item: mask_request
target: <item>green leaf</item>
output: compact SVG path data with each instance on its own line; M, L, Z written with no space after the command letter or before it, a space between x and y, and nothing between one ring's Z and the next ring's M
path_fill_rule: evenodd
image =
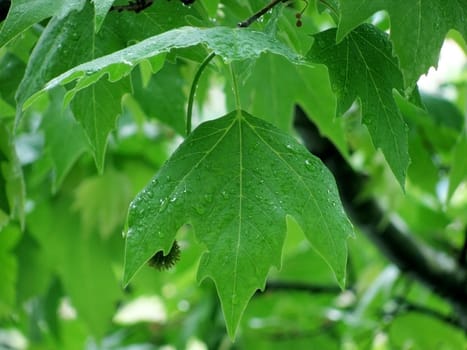
M381 149L388 163L400 184L404 187L406 174L409 163L407 128L393 97L393 88L402 91L403 87L402 76L398 68L397 60L392 56L391 44L386 34L369 25L362 25L353 31L339 43L335 43L336 29L330 29L315 35L315 42L307 56L314 62L324 64L328 67L333 89L337 93L338 103L338 113L341 114L350 108L357 96L361 99L363 123L367 126L375 146Z
M17 218L20 222L22 227L24 226L25 210L24 212L25 200L25 188L22 169L16 154L11 134L7 127L0 122L0 200L0 213L3 212L13 218ZM6 223L4 215L1 215L0 222L0 229L2 222Z
M165 123L170 126L181 135L185 134L185 112L186 95L183 89L187 83L181 74L179 67L173 64L166 63L162 69L155 74L151 74L148 82L145 85L142 76L138 70L134 71L132 77L133 97L139 104L146 115L157 119Z
M0 30L0 47L7 43L16 36L34 24L52 16L56 16L59 18L63 18L70 12L74 10L80 10L85 3L85 0L69 0L65 1L49 0L37 0L33 1L25 0L13 0L7 17L3 25Z
M84 131L74 118L70 108L63 108L63 91L56 89L51 94L51 99L49 107L45 112L43 116L42 126L45 134L45 149L48 153L52 161L54 168L52 190L55 193L60 186L73 165L82 154L89 149L89 146Z
M256 116L269 121L285 131L291 132L295 105L299 104L306 112L309 117L316 123L322 134L331 139L337 146L341 152L345 154L347 149L342 123L335 118L336 112L336 99L331 87L328 74L325 67L321 66L310 67L304 66L296 66L280 56L266 55L259 58L241 91L242 99L242 106Z
M465 347L466 341L465 333L460 328L450 325L449 323L432 316L414 312L400 315L395 318L391 325L389 333L391 343L396 348L403 348L408 344L414 344L410 347L415 350L419 350L431 348L444 349L461 349Z
M209 277L215 282L221 301L229 334L233 337L242 314L249 300L256 290L264 287L269 268L281 265L281 252L286 230L286 216L291 215L301 227L314 248L332 269L340 286L344 285L347 254L346 239L353 231L340 202L336 186L331 174L320 161L288 135L264 121L256 118L243 111L234 111L219 119L204 123L191 133L149 184L130 205L126 241L124 283L128 283L133 276L154 253L161 250L168 254L178 229L186 223L192 223L197 239L208 248L201 260L198 275L199 281Z
M74 208L80 211L84 232L98 232L104 238L108 238L119 227L123 226L125 214L132 195L131 181L125 175L114 170L110 170L100 176L89 177L82 182L76 190L75 195Z
M11 312L15 305L16 297L16 290L17 274L18 270L16 257L11 252L21 237L21 231L18 227L10 225L3 229L0 229L0 266L2 267L0 270L0 280L2 281L0 284L0 317L6 316Z
M227 61L239 60L258 57L262 53L267 51L285 57L293 63L302 64L306 63L302 57L295 53L285 45L265 34L247 29L220 27L209 28L184 27L174 29L149 38L127 48L96 59L73 68L48 82L45 88L47 90L59 85L78 80L75 91L95 83L102 76L108 74L110 81L117 81L129 73L135 65L146 59L168 52L176 48L183 48L203 44Z
M102 80L87 89L79 91L72 102L71 107L76 119L80 122L86 133L92 148L97 168L101 173L103 170L107 143L110 132L115 128L118 115L121 113L121 100L123 95L131 90L129 79L123 79L115 83L111 83L106 80Z
M29 97L42 88L45 83L53 77L87 60L92 59L93 25L82 26L83 23L89 23L92 19L93 14L90 6L86 6L81 12L74 12L63 18L54 18L48 23L30 56L23 79L16 93L17 107L17 119L21 115L23 104Z
M110 325L117 301L121 296L121 289L118 281L112 269L112 261L108 253L108 247L96 233L85 237L78 217L71 212L69 202L58 196L53 203L44 201L38 204L28 216L28 227L33 235L42 246L42 250L48 259L50 265L59 275L64 287L66 295L70 295L71 303L76 309L80 319L85 321L91 333L97 336L103 336ZM53 230L50 229L50 222L53 222Z
M453 153L452 167L450 171L449 178L449 183L448 198L451 198L457 188L461 182L467 178L467 161L466 157L467 151L467 137L465 131L459 139L458 142L454 148Z
M437 66L439 52L447 32L451 29L456 29L467 41L467 3L463 0L449 0L443 1L433 0L406 1L402 0L340 0L340 17L337 35L337 40L341 41L349 32L377 11L386 10L389 14L391 22L391 39L394 45L395 52L399 59L406 86L410 87L414 86L420 75L426 73L431 66Z
M0 71L0 95L5 101L11 105L15 105L15 98L14 100L15 93L22 78L26 66L25 63L16 56L8 52L0 59L0 67L3 67ZM0 110L4 110L1 107Z

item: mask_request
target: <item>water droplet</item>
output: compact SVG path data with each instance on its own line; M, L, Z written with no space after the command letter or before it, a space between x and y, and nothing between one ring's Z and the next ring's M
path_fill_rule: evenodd
M167 199L167 198L163 199L160 199L160 206L159 211L160 213L166 210L169 202Z
M132 236L132 229L128 229L127 231L122 231L122 238L126 238L130 236L131 234Z
M316 42L318 46L322 48L326 45L324 41L324 40L317 39Z
M172 203L176 201L177 199L177 197L175 196L171 198L170 201Z
M194 207L196 211L199 215L203 215L204 214L206 210L204 206L201 205L197 205Z
M308 166L311 166L311 164L310 160L306 159L308 160L305 160L305 164Z

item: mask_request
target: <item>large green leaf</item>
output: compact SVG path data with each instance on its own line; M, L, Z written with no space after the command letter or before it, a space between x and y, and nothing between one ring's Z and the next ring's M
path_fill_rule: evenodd
M86 6L81 12L74 12L63 18L53 18L47 25L32 52L29 58L25 73L20 85L16 93L16 97L18 108L17 115L20 116L23 104L29 97L40 89L48 80L72 67L92 58L93 26L89 25L83 26L82 23L88 23L93 19L93 14L90 6Z
M89 3L79 12L73 12L64 18L56 17L49 22L34 50L28 63L25 75L16 96L18 102L17 113L17 119L21 116L24 102L33 94L42 88L47 81L61 73L81 63L125 47L130 40L142 40L146 35L153 35L172 27L186 24L185 18L188 13L198 15L195 11L187 9L179 4L172 4L164 1L156 6L152 6L140 16L133 13L113 13L107 17L105 24L96 35L94 28L94 9ZM105 81L100 82L95 86L83 91L72 106L75 118L81 123L91 144L97 166L102 171L108 134L115 126L116 119L120 111L120 101L123 93L130 91L129 81L125 80L112 85ZM169 11L173 11L173 19L169 18Z
M337 37L339 42L343 37L374 13L381 10L387 10L391 20L391 39L394 44L394 49L399 59L407 87L415 84L421 74L426 73L430 66L437 66L439 53L445 36L450 29L457 29L467 41L467 2L463 0L421 0L417 1L395 0L340 0L340 17Z
M262 53L267 51L285 57L293 63L305 64L305 60L279 41L263 33L247 29L220 27L207 28L184 27L168 31L150 38L124 49L85 63L73 68L53 79L44 88L50 89L58 85L68 83L74 80L79 80L74 90L77 91L94 83L108 73L110 81L116 81L127 75L135 65L146 59L165 53L176 48L183 48L203 44L227 61L239 60L258 57Z
M256 290L264 287L269 268L281 265L281 251L286 231L286 216L291 215L296 220L315 249L333 270L340 285L344 285L347 253L346 240L353 231L341 205L334 180L322 163L291 137L263 120L254 117L243 111L234 111L221 118L202 124L188 137L148 185L130 205L126 244L124 282L128 283L133 276L154 253L161 250L167 253L173 244L178 228L187 223L192 223L197 239L208 248L200 263L198 279L210 278L216 283L230 336L234 336L240 318L249 300Z
M70 12L74 10L80 10L83 6L86 0L69 0L65 1L49 0L37 0L33 1L27 0L13 0L7 17L3 25L0 30L0 47L4 45L16 36L34 24L52 16L56 16L59 18L63 18Z
M339 43L335 42L336 29L330 29L315 35L315 42L308 55L313 62L325 64L329 70L332 86L338 97L338 113L341 114L350 108L357 96L361 99L363 123L367 126L375 146L381 148L388 163L400 184L404 187L406 174L409 163L407 128L393 97L393 88L402 91L403 87L402 75L398 67L397 60L392 55L391 44L386 34L369 25L362 25L353 31Z

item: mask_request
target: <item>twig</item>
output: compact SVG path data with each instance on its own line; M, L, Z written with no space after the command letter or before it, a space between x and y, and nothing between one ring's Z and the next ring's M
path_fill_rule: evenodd
M110 11L116 11L121 12L125 10L128 11L132 11L136 13L138 13L152 5L153 1L151 0L137 0L133 1L129 1L128 5L119 5L111 6Z
M315 294L336 294L341 292L341 290L338 286L332 285L321 285L305 283L297 282L272 281L271 281L268 281L265 290L260 295L265 293L277 291L298 291L310 293Z
M243 21L238 23L237 26L242 28L250 26L251 24L257 20L266 13L278 4L282 2L285 2L289 0L272 0L271 2L261 9L255 13L250 17Z
M399 315L404 312L414 312L422 314L428 316L432 317L452 326L464 329L459 319L451 315L445 315L438 311L419 304L414 303L404 298L400 297L396 297L395 300L399 306L394 312L385 314L393 317Z

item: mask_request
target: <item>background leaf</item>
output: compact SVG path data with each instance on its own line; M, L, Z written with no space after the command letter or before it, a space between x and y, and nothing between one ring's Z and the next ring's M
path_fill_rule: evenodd
M97 168L101 173L103 170L107 143L110 132L115 128L118 115L121 113L121 99L124 94L131 91L131 86L128 78L112 83L105 80L100 81L89 88L81 91L77 94L71 104L71 108L76 118L81 124L84 129L89 140L93 151Z
M336 40L341 41L349 32L377 11L384 10L388 11L391 22L391 28L390 33L396 55L399 59L405 82L405 86L413 87L420 76L428 71L429 67L437 65L439 54L444 39L449 29L456 29L467 41L467 3L462 0L448 0L444 1L432 0L408 1L399 0L395 1L389 0L339 0L340 17Z
M72 11L81 9L85 3L85 0L69 0L65 1L47 0L37 0L33 1L25 0L13 0L7 17L3 25L0 30L0 47L4 45L16 36L34 24L50 17L55 16L59 18L63 18Z
M308 67L304 66L296 66L281 56L271 55L263 55L254 62L254 66L247 75L245 82L240 92L242 99L242 107L259 117L268 121L285 131L292 132L295 108L298 103L312 120L316 123L323 135L331 139L343 154L348 150L341 121L335 118L336 114L336 98L331 88L328 74L325 68L321 66ZM240 67L236 70L241 72Z
M3 224L6 224L6 217L7 215L13 218L17 218L23 227L25 214L25 188L22 169L16 154L11 133L9 129L4 124L0 122L0 198L2 199L0 203L0 214L3 213L0 217L0 229Z
M403 188L409 162L407 132L407 128L393 97L393 89L403 90L402 76L398 68L397 60L392 56L391 45L386 34L369 25L362 25L357 28L337 45L335 41L336 29L331 29L320 33L314 36L315 41L308 55L313 62L325 64L328 68L333 89L337 93L338 103L338 113L342 114L349 109L357 96L361 99L363 123L367 126L375 146L381 149L396 178Z
M149 80L145 85L140 70L135 70L132 75L133 96L148 117L157 119L172 127L177 132L181 135L185 135L185 116L186 110L185 106L186 96L184 89L186 85L186 81L181 74L180 69L177 65L166 62L163 68L155 74L151 74Z
M202 124L183 143L145 189L140 193L130 206L126 244L124 282L128 282L141 267L156 251L163 250L166 254L170 250L178 229L185 223L192 223L197 238L208 250L202 257L199 269L199 280L210 277L216 285L221 301L229 334L233 337L239 321L248 301L257 289L263 288L268 271L271 266L280 267L281 251L286 230L286 214L294 217L313 246L333 270L340 285L344 286L346 258L346 239L352 232L352 228L343 211L334 181L328 170L302 146L289 136L269 124L242 111L235 111L221 118Z
M83 129L75 120L69 107L63 108L63 100L64 94L61 89L57 89L51 93L51 99L49 107L44 114L42 124L45 134L45 149L52 161L54 167L53 174L52 191L56 192L73 165L81 155L90 148Z
M4 317L10 314L14 308L16 300L16 295L15 290L17 279L18 265L16 257L13 253L13 250L21 236L21 231L18 227L11 225L4 229L0 229L0 266L3 266L0 270L0 279L3 283L0 283L0 317Z

